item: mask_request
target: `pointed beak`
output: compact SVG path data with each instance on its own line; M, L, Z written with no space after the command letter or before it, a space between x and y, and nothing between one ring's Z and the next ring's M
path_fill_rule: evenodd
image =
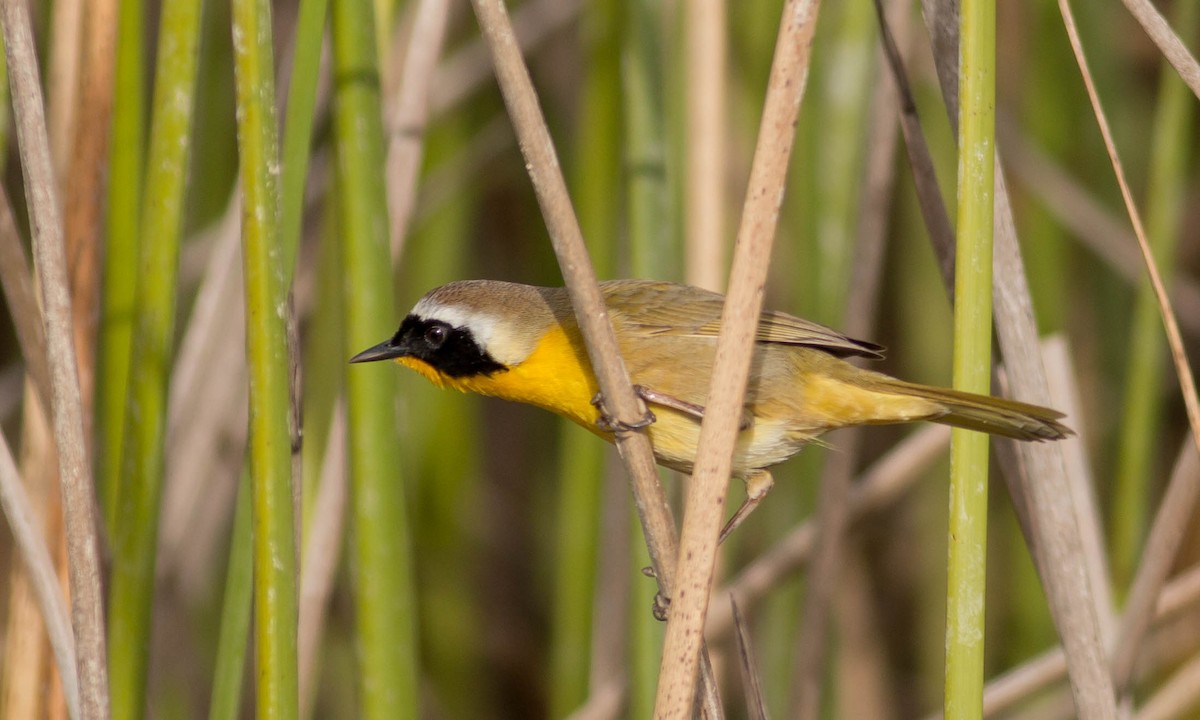
M365 350L352 357L349 361L351 363L358 363L369 362L392 359L404 356L408 354L405 348L400 345L393 345L390 339Z

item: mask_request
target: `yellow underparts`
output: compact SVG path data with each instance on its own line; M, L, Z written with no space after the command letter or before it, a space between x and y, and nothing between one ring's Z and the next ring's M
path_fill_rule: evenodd
M563 416L596 433L597 412L590 402L597 392L597 385L578 337L572 337L560 327L555 327L543 337L528 358L506 370L487 375L450 377L424 362L412 357L399 358L397 362L418 372L436 385L533 405Z

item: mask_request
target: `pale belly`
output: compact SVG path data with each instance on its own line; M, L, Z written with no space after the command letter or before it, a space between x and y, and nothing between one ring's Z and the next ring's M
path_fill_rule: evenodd
M733 461L732 476L743 478L754 470L765 468L783 462L801 449L808 439L788 431L785 425L758 419L752 426L739 432ZM654 406L654 410L657 420L649 426L648 431L658 461L665 466L687 473L691 473L699 441L700 425L694 418L670 409Z

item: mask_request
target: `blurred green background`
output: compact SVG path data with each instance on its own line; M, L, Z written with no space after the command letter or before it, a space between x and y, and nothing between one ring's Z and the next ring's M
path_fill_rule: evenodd
M300 626L316 629L298 654L302 717L560 718L592 702L593 717L645 717L653 697L662 627L649 617L653 586L623 471L613 452L587 433L538 410L439 390L403 368L347 369L347 357L388 336L422 293L452 279L482 277L556 286L562 283L469 3L308 0L272 4L275 92L279 140L260 165L279 187L275 293L290 285L301 437L296 461L301 574L314 552L330 561L315 599L300 593ZM252 717L257 665L248 651L250 521L234 522L247 451L247 373L237 195L255 168L239 167L239 132L231 6L220 3L59 0L34 5L53 146L70 228L71 202L95 202L102 219L77 235L87 283L74 288L96 393L88 402L106 563L124 569L139 536L143 566L109 596L109 620L141 628L109 640L115 699L133 718ZM1069 418L1089 461L1118 602L1136 570L1147 529L1187 430L1177 384L1117 188L1056 8L1030 1L999 3L997 130L1041 334L1065 338L1080 408ZM871 3L853 0L822 7L767 293L768 305L838 327L863 327L890 352L878 368L912 381L950 384L951 311L917 204ZM510 6L599 277L687 278L689 173L687 3L652 0L527 0ZM943 455L853 529L835 605L824 704L828 718L922 718L942 706L947 467ZM1079 4L1082 39L1193 356L1200 332L1195 100L1121 4ZM723 20L723 171L711 178L721 198L721 249L699 261L723 279L751 159L782 2L728 3ZM1057 638L1002 481L992 483L986 672L994 677L1051 648ZM9 534L0 534L0 714L7 718L62 717L49 654ZM24 380L24 362L7 306L0 313L0 418L53 549L64 554L51 439ZM836 434L779 468L771 497L724 549L718 575L727 583L812 515L821 472L839 445ZM798 566L742 605L771 716L788 718L806 574ZM918 5L888 2L944 195L955 188L955 147ZM1200 648L1195 611L1154 635L1135 689L1141 703ZM434 43L425 127L393 120L417 40ZM1061 681L1018 702L1009 717L1070 717L1069 693ZM865 431L851 460L865 470L916 431L892 426ZM0 130L5 189L25 227L22 179L6 103ZM712 645L731 717L743 717L735 649L727 634ZM162 180L154 147L161 122L165 152L191 138L178 184ZM124 436L147 422L137 386L156 396L163 425L147 447ZM1186 43L1195 43L1199 18L1195 2L1160 5ZM195 46L195 72L161 65L169 35ZM387 146L419 147L414 175L390 174ZM79 169L79 137L110 137L98 164ZM88 53L97 35L113 41L108 76ZM145 316L160 318L159 342L129 339ZM421 24L419 10L445 13L445 43ZM877 272L863 272L859 254L869 243L883 253ZM1193 527L1176 564L1190 567L1199 548ZM397 198L412 198L405 232L396 235ZM162 120L182 92L190 98L174 128ZM664 473L668 494L681 498L681 478ZM860 294L873 298L851 319L846 308Z

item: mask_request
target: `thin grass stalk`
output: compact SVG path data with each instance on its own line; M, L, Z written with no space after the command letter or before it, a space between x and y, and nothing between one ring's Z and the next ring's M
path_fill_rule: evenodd
M295 270L297 252L300 242L313 127L316 116L317 86L329 0L303 0L299 4L299 15L296 26L290 83L288 89L281 161L282 171L280 190L279 240L283 256L282 265L287 281L284 287L290 287Z
M670 279L679 277L677 255L674 248L668 189L663 87L663 20L661 3L656 0L636 0L628 4L622 26L622 100L624 127L626 206L630 261L633 277Z
M64 187L64 237L69 264L75 344L84 412L84 426L90 449L93 437L96 351L96 319L98 314L103 214L103 187L107 165L112 112L117 9L115 0L91 0L82 11L84 35L81 42L80 88L77 99L77 114L87 118L86 131L77 128L73 133Z
M0 506L24 566L41 614L63 684L63 692L69 713L72 718L80 718L79 686L71 625L71 617L60 589L55 566L45 542L45 535L38 523L33 505L25 490L7 442L0 433Z
M664 87L665 26L662 2L655 0L636 0L626 4L621 24L621 85L625 196L625 226L628 239L629 266L632 277L669 280L681 278L669 189ZM631 580L628 683L628 717L652 717L663 636L662 624L652 616L653 590L642 576ZM631 564L636 568L643 565L640 543L642 529L631 522Z
M679 591L673 597L664 646L655 711L657 717L689 717L715 564L717 537L731 470L736 433L749 375L754 334L763 303L764 289L800 104L806 85L810 52L820 2L792 0L785 5L781 21L730 277L729 293L723 310L707 410L700 429L699 450L689 487L680 546Z
M1121 510L1112 514L1112 546L1114 578L1118 587L1125 587L1135 571L1138 554L1146 529L1154 466L1153 448L1162 424L1164 348L1160 336L1160 321L1153 289L1147 280L1138 288L1129 345L1130 350L1113 493L1113 506ZM1159 97L1151 142L1151 155L1147 191L1147 237L1164 276L1171 276L1175 251L1182 232L1181 221L1189 162L1192 151L1193 100L1174 70L1165 64L1160 70ZM1194 28L1200 18L1200 3L1181 3L1176 9L1180 27Z
M1093 77L1088 65L1071 8L1067 0L1059 0L1058 5L1070 43L1086 89L1093 113L1098 125L1144 263L1162 320L1191 430L1191 441L1200 449L1200 402L1197 398L1196 386L1174 311L1167 296L1162 277L1147 239L1141 216L1133 199L1107 118L1104 112ZM1173 479L1167 490L1167 495L1187 499L1186 507L1193 507L1195 500L1195 478L1188 477L1180 480ZM1173 527L1164 525L1158 540L1182 531L1182 525ZM1160 530L1157 519L1152 534L1157 535ZM1156 562L1165 562L1165 558L1151 558Z
M106 530L111 538L117 525L123 434L126 423L127 396L140 237L139 231L145 139L144 44L144 0L121 0L118 11L115 80L106 218L106 234L98 344L96 404L97 470Z
M995 6L993 0L964 0L961 13L960 39L958 200L954 319L954 388L989 395L991 372L992 277L992 241L994 228L995 66ZM953 429L951 447L950 504L948 550L945 713L951 718L981 718L983 681L989 439L984 433Z
M354 569L356 622L360 659L360 687L363 716L370 720L417 715L417 634L410 541L411 528L406 511L393 405L395 375L391 366L359 366L350 367L347 374L347 403L353 536L351 555ZM345 343L350 351L367 347L392 330L393 307L388 241L388 223L383 166L384 153L374 11L368 3L338 0L331 3L335 89L334 131L337 156L337 182L344 269Z
M247 649L247 640L251 623L254 586L254 567L252 509L252 486L249 474L244 471L238 487L223 598L209 713L209 720L236 720L240 717L241 695Z
M685 277L689 284L716 291L723 290L725 277L726 233L725 168L727 81L726 0L694 0L684 6L687 75L686 100L686 137L684 191Z
M1133 678L1137 659L1146 639L1160 594L1166 595L1165 586L1183 537L1183 529L1193 521L1197 496L1200 491L1200 457L1194 444L1187 440L1177 457L1167 488L1157 512L1123 610L1122 622L1112 656L1112 670L1114 682L1118 689L1125 690Z
M565 717L588 699L589 679L596 677L593 625L595 606L607 592L597 593L597 553L602 543L613 542L600 534L606 450L594 437L560 424L559 487L556 515L557 531L551 625L549 717ZM586 74L582 88L580 122L573 171L580 225L599 275L612 276L619 232L618 213L620 190L620 113L619 52L616 44L619 4L614 0L591 4L585 24L595 29L585 37Z
M30 576L24 568L14 567L8 570L7 603L4 658L20 658L19 662L5 662L3 676L0 680L0 709L9 718L41 717L49 712L48 704L56 699L45 690L48 679L44 671L47 655L45 644L46 627L38 608ZM48 544L55 539L61 524L61 502L58 488L54 486L56 478L49 416L40 403L32 399L33 390L26 381L21 413L19 472L21 480L38 519L43 525L43 536ZM51 569L57 594L63 595L65 584L60 563ZM40 315L35 319L41 323Z
M246 345L250 375L250 413L249 464L253 489L254 593L257 718L286 720L298 716L297 659L297 584L289 409L289 368L286 332L286 283L278 232L279 196L275 185L278 168L270 9L268 0L235 0L232 9L242 208L243 267L246 297Z
M122 641L110 645L112 708L116 718L139 718L144 714L150 629L167 423L166 399L173 344L179 247L182 228L183 199L189 161L201 8L197 0L169 0L162 8L144 202L139 235L155 240L142 246L138 270L131 366L139 369L129 377L128 406L138 411L127 413L123 441L120 488L116 491L119 522L114 525L114 557L109 606L109 633Z
M401 256L404 242L408 235L416 200L419 176L424 154L432 85L439 58L442 54L450 8L450 0L422 0L415 6L409 40L402 63L402 75L387 112L386 127L389 138L386 170L389 214L391 218L390 243L393 259Z
M46 68L46 102L48 138L55 179L60 191L65 187L72 156L71 150L74 136L78 133L77 120L79 113L78 98L82 89L81 79L83 68L82 58L85 6L84 0L63 0L47 7L46 33L37 39L46 43L44 55Z
M1154 4L1148 0L1123 0L1128 10L1134 16L1163 55L1176 70L1195 96L1200 99L1200 65Z
M521 57L503 0L473 0L473 5L490 52L499 84L515 129L588 352L600 388L613 418L618 422L637 422L645 408L635 395L620 356L596 278L557 161L552 140L539 107L529 74ZM675 580L676 543L673 518L658 482L649 436L641 432L617 433L616 444L629 472L635 498L659 588L669 596ZM713 713L720 713L714 681L709 676L705 681L705 706Z
M88 462L77 365L71 335L71 312L62 225L51 162L44 108L28 6L19 0L6 0L0 7L0 18L13 93L13 101L33 239L35 264L39 274L52 388L52 413L63 499L80 695L81 716L86 719L107 718L109 711L98 541L92 494L93 484Z

